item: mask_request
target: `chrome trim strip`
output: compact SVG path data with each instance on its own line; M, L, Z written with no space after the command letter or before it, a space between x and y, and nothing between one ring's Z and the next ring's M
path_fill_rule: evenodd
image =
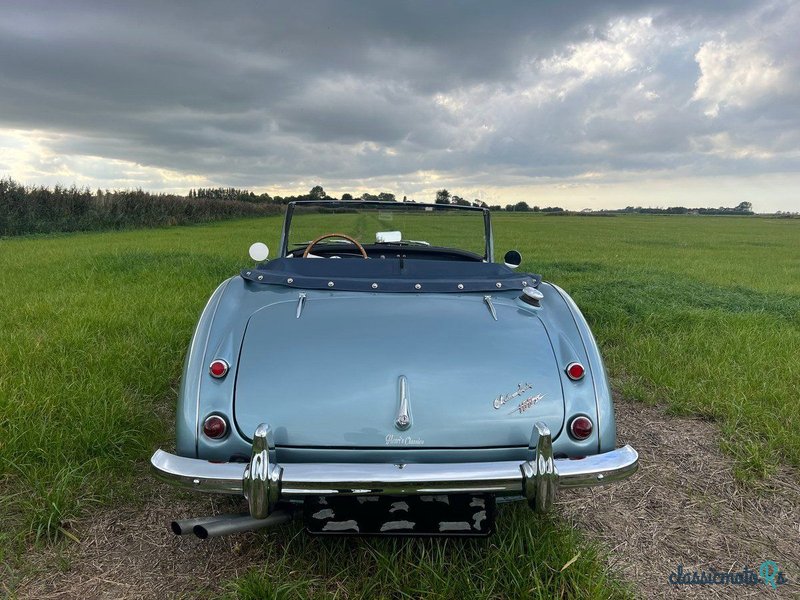
M288 463L279 465L269 461L262 473L270 483L268 505L276 502L272 491L276 489L279 498L293 498L312 494L327 495L341 494L412 495L434 493L486 493L521 496L528 477L524 476L522 466L532 464L515 461L393 464L383 463ZM185 488L206 492L244 495L243 480L246 466L239 463L213 463L205 460L180 457L157 449L151 459L152 468L160 479ZM628 445L613 451L580 459L552 459L552 473L549 467L543 469L551 480L555 475L558 487L584 487L616 482L633 474L638 469L638 453ZM260 449L269 457L269 440L265 439L265 448ZM537 449L545 436L538 430L539 439L535 441ZM550 462L542 448L541 455L545 462Z
M519 494L521 490L521 476L518 462L512 461L497 462L467 463L462 464L438 463L390 464L385 463L367 464L349 463L283 464L282 495L289 497L312 494L331 495L354 495L365 494L388 495L410 495L434 493L444 493L487 492L503 494Z
M484 301L486 304L494 320L497 321L497 316L495 308L493 304L492 298L489 294L484 296Z
M204 460L177 456L158 449L151 458L151 465L158 478L177 486L204 492L242 495L242 479L246 465L239 463L214 463Z
M634 474L638 469L638 453L629 444L609 452L586 457L582 459L562 459L554 461L558 472L559 486L570 488L587 487L617 482Z
M395 427L399 430L403 431L409 428L411 424L411 419L409 407L409 402L407 378L404 376L400 376L398 381L399 387L398 413L397 413L395 421Z
M298 320L301 316L307 296L305 292L300 292L298 296L298 302L296 310L296 317Z

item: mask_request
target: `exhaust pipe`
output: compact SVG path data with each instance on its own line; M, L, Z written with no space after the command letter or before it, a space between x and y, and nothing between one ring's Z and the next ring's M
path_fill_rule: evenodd
M277 510L265 519L255 519L248 514L234 515L223 515L209 520L201 519L202 522L193 526L193 532L199 539L206 539L231 534L257 530L278 525L291 520L293 516L291 510Z
M238 516L239 515L218 515L216 516L211 516L185 519L172 521L170 524L171 529L174 534L180 536L194 533L194 526L201 525L208 523L221 520L227 518Z

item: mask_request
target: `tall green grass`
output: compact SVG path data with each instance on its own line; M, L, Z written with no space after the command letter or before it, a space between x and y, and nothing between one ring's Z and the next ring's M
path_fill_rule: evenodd
M593 599L631 597L632 593L609 574L596 547L585 542L577 532L566 528L554 517L534 517L526 506L508 505L500 511L497 531L492 537L482 539L412 538L325 538L291 534L298 527L286 528L265 538L263 562L227 584L224 597L233 600L332 598L430 598L453 599L491 598L549 599L554 598Z
M0 501L0 535L30 529L38 538L57 536L60 522L118 492L137 461L144 459L170 428L174 412L174 392L186 348L199 312L217 283L237 270L246 256L247 243L236 235L237 222L232 230L222 227L179 228L108 234L67 235L49 238L0 240L0 330L3 334L0 355ZM246 239L275 235L278 219L249 222Z
M272 217L181 228L0 240L0 461L0 563L23 531L42 538L57 536L61 522L125 492L136 464L142 464L156 445L168 442L176 386L185 350L199 311L218 282L248 263L247 246L259 238L275 248L281 219ZM570 291L594 327L617 388L633 398L664 403L677 413L701 414L719 422L742 479L767 475L783 462L800 465L800 437L793 426L799 419L800 366L796 359L800 345L800 222L792 220L686 217L551 218L534 215L495 215L497 253L516 247L524 254L523 269L538 272ZM499 535L486 542L324 542L314 554L300 538L270 537L271 561L230 586L230 595L241 597L337 593L344 596L395 595L395 584L421 596L424 586L438 586L442 596L606 596L624 593L601 571L596 555L557 523L511 509L501 518ZM580 548L582 557L562 575L559 570ZM372 574L378 583L372 584L358 573Z
M556 219L501 216L495 220L499 249L518 245L526 257L523 267L534 270L569 290L586 315L600 343L615 386L628 397L665 404L676 414L697 414L717 421L722 428L725 449L737 459L736 475L744 480L767 476L783 462L800 466L800 435L795 427L800 420L800 279L800 220L723 217L628 217L612 219Z

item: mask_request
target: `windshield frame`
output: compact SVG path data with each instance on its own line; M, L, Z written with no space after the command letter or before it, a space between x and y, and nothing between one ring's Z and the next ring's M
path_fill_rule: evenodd
M483 258L484 262L494 262L494 250L490 212L488 208L470 206L421 203L415 203L375 201L365 201L314 200L310 201L294 201L287 204L281 236L279 257L285 257L289 252L289 233L292 217L296 206L305 207L309 206L332 207L355 207L383 208L390 210L399 210L410 207L423 209L427 208L482 212L484 219L485 252Z

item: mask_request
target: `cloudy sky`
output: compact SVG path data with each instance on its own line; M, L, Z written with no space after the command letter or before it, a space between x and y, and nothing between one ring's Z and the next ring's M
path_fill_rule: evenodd
M800 3L788 0L763 1L561 2L414 1L368 2L45 2L4 0L0 5L0 174L27 183L179 191L202 186L233 186L274 193L302 193L319 182L332 194L386 191L430 201L438 188L493 204L524 200L573 208L636 205L733 205L750 200L759 211L800 209Z

